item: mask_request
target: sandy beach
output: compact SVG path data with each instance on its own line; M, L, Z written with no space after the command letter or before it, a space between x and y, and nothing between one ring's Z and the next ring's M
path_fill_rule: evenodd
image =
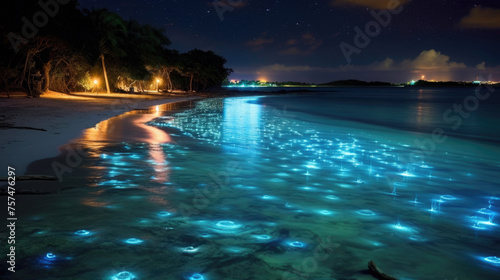
M135 109L142 109L161 104L188 100L199 99L195 96L183 97L170 97L152 94L148 95L126 94L88 94L82 93L70 95L54 92L48 92L37 99L27 98L21 95L13 95L11 99L3 95L0 99L0 127L1 131L0 142L0 166L6 167L10 166L16 168L18 174L25 174L27 165L37 160L57 156L59 152L59 147L67 143L71 140L80 137L85 129L96 126L99 122Z

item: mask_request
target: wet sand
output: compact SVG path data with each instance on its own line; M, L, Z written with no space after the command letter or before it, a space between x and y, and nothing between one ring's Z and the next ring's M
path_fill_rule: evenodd
M115 94L107 95L102 93L100 97L68 95L54 92L48 92L38 99L32 99L21 96L10 98L0 98L0 128L1 132L0 141L0 166L6 167L10 166L15 168L18 175L26 174L26 169L29 163L42 159L57 156L60 152L59 148L73 139L80 137L85 129L94 127L100 122L132 110L148 108L152 106L174 102L199 99L200 97L193 96L185 97L171 97L148 95Z

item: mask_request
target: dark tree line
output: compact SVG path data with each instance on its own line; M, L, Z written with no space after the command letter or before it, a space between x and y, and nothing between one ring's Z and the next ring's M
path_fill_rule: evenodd
M164 34L164 30L132 20L125 20L117 14L104 9L81 10L77 0L19 0L15 1L1 1L0 9L5 15L0 18L0 91L24 90L30 97L39 97L44 91L51 90L63 92L95 90L101 88L107 91L128 91L132 89L139 91L154 89L169 91L176 89L194 91L220 86L233 70L224 67L227 60L211 51L193 50L183 54L168 48L171 42Z

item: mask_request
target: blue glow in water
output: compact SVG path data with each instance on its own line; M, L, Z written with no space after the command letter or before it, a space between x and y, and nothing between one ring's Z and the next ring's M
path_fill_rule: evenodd
M329 215L333 215L334 213L334 212L327 210L319 210L318 212L319 214L328 216Z
M338 200L339 198L337 196L333 195L330 195L326 196L327 199L332 200Z
M477 211L478 213L486 215L494 215L495 213L495 212L489 209L485 208L481 208L481 209Z
M488 256L490 257L485 257L483 260L488 263L496 266L500 266L500 258L499 258L495 256Z
M361 210L356 211L356 213L360 214L358 215L367 216L373 216L376 214L373 211L365 209Z
M429 210L430 212L435 213L439 212L441 207L441 203L444 202L440 199L432 199L431 202L431 208Z
M186 247L181 250L185 253L191 253L189 254L195 253L199 251L199 248L196 248L192 246L188 246L190 247Z
M87 236L91 235L91 232L90 232L86 230L79 230L75 232L75 235L82 236Z
M403 226L398 222L397 224L393 225L390 226L400 231L411 231L413 230L409 227Z
M413 235L408 238L411 240L417 242L422 242L426 241L426 239L420 236L416 235Z
M265 200L271 200L275 199L275 197L268 195L263 195L261 198Z
M497 226L497 224L496 224L491 221L481 221L476 224L480 225L493 226Z
M408 171L405 171L405 172L398 174L405 177L415 177L417 176Z
M157 215L162 218L167 217L172 215L172 213L165 211L160 211Z
M144 241L140 239L134 238L130 238L123 241L126 243L132 245L138 245L143 243Z
M230 253L237 253L235 254L241 253L247 250L247 249L240 247L232 246L234 247L229 247L225 248L225 252L226 251Z
M127 271L123 271L111 277L112 280L130 280L137 279L135 275Z
M418 197L416 194L415 197L413 201L410 201L410 203L412 203L416 205L416 204L420 204L419 200L418 202Z
M241 225L234 223L236 222L230 221L220 221L215 225L218 227L223 229L227 229L231 230L233 229L237 229L241 227Z
M187 279L190 280L203 280L206 278L202 275L197 273L192 275Z
M271 238L271 236L267 235L254 235L255 238L259 240L270 240Z
M305 244L299 241L294 241L286 243L291 247L296 248L304 248L305 246Z
M58 257L54 254L52 253L47 253L45 256L45 259L48 260L54 260Z
M441 200L445 200L450 201L457 200L457 198L451 195L441 195L440 198Z

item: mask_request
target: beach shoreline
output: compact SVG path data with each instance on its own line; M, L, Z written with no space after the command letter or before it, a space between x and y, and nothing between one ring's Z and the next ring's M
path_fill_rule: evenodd
M5 168L9 166L15 168L19 176L25 174L29 165L36 161L57 156L61 153L60 148L75 139L79 138L86 129L94 127L99 123L111 118L134 110L148 108L153 106L184 101L195 100L203 98L199 96L171 97L158 95L104 94L98 97L83 94L79 95L68 95L55 92L49 92L36 99L19 96L11 98L0 98L0 129L2 133L0 140L0 165Z

